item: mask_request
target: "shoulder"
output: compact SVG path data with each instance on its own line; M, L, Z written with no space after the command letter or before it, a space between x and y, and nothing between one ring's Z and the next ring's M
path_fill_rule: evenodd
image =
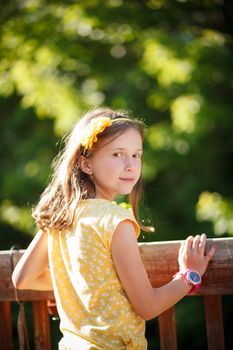
M114 232L113 237L115 238L115 242L119 240L125 244L130 244L131 242L135 242L137 239L135 233L137 233L137 229L135 227L134 223L130 220L126 219L126 220L120 222L117 226Z
M113 233L118 225L124 222L124 226L128 221L127 225L131 225L134 229L138 237L140 233L140 228L134 216L131 208L128 209L114 202L109 201L104 199L93 199L91 200L82 201L86 209L85 211L87 216L92 217L98 225L103 232Z

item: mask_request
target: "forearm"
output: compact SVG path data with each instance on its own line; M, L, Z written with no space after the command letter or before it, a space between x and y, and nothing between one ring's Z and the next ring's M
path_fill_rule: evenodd
M39 231L32 241L22 257L18 263L13 273L12 278L13 283L16 288L23 289L53 289L47 273L46 270L48 267L48 256L47 239L47 235L45 232Z
M152 291L154 292L153 301L153 305L151 309L152 310L151 317L149 318L153 318L159 315L174 305L179 301L185 296L187 295L192 288L190 285L188 285L184 278L180 278L180 279L173 280L159 288L156 288Z
M140 297L133 302L135 312L141 317L146 320L152 319L158 316L165 311L174 305L184 297L188 294L192 287L187 284L183 277L179 279L173 280L166 284L158 288L154 288L148 285L144 288L143 293L140 293Z

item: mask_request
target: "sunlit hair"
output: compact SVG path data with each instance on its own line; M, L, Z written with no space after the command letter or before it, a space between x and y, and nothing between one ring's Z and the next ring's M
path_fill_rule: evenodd
M80 154L88 158L92 157L96 150L100 148L103 141L111 141L129 128L133 128L139 131L140 135L144 138L144 125L142 121L132 118L129 113L122 111L114 111L108 108L95 108L84 115L82 119L77 123L71 133L66 137L64 149L55 159L52 165L54 170L52 180L42 194L39 203L34 207L32 215L38 227L43 230L51 229L60 230L65 230L72 226L75 220L75 213L79 199L95 198L95 187L94 183L89 175L85 173L80 169L79 162ZM117 119L98 136L98 141L94 144L92 149L84 152L84 148L81 143L83 131L89 124L91 120L99 117L108 117L112 120ZM151 231L151 229L139 222L138 215L138 207L141 197L142 181L141 176L129 196L129 200L135 217L143 231Z

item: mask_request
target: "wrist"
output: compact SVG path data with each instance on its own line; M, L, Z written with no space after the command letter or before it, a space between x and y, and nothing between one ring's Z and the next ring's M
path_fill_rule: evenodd
M178 272L177 275L174 275L173 279L171 280L175 282L177 286L179 286L180 290L182 287L182 292L184 295L188 295L192 291L193 287L192 285L188 284L183 276L179 275L178 276Z
M180 271L176 273L173 277L174 280L178 279L183 278L188 285L192 288L189 293L190 294L197 291L200 288L201 284L202 281L201 276L197 271L190 269L181 269Z

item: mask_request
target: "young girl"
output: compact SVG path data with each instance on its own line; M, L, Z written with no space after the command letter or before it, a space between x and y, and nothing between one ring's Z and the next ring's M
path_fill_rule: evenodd
M38 205L33 211L33 218L40 229L19 262L13 274L13 282L16 288L44 290L53 289L61 322L60 327L63 337L59 344L59 350L124 350L147 350L147 342L145 338L145 321L155 317L173 305L201 283L201 278L216 250L213 246L208 254L204 255L206 240L205 234L188 237L181 245L178 258L180 270L168 284L156 289L152 288L140 256L137 241L141 229L148 231L148 228L139 223L137 210L141 191L141 168L143 133L143 123L124 113L105 108L98 108L87 113L75 127L68 139L64 151L56 163L53 179L42 195ZM132 212L112 202L117 194L125 195L129 193L129 201L132 206Z

